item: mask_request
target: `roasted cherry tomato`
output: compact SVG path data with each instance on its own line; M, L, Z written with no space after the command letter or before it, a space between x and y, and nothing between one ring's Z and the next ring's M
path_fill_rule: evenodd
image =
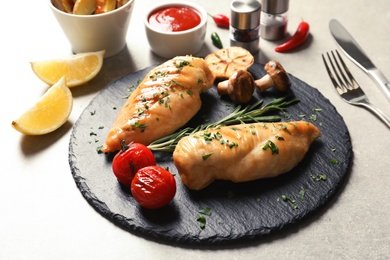
M137 172L132 182L131 187L131 192L134 198L142 207L150 209L155 209L160 208L167 204L174 198L176 191L176 182L174 176L167 170L159 166L149 166L141 169Z
M126 145L123 141L122 144L122 149L117 153L113 159L112 164L112 169L115 175L118 180L123 186L130 187L132 181L137 171L142 168L147 166L156 165L156 162L153 153L145 145L138 143L131 143L130 145Z

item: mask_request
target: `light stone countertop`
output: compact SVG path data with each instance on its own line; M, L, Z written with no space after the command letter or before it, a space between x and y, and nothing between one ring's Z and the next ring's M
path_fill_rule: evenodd
M260 41L261 53L255 57L257 62L264 63L271 59L279 60L288 72L319 90L337 109L344 119L350 132L354 154L350 173L336 196L316 213L293 227L243 245L233 246L194 248L158 243L132 234L117 227L97 213L82 196L75 184L68 163L68 145L72 127L68 126L47 136L27 137L12 129L11 122L37 101L46 90L46 85L39 80L31 70L30 61L71 55L70 46L46 1L22 1L15 10L9 9L1 15L2 84L1 107L1 141L0 208L0 259L225 259L390 259L390 163L389 158L390 130L367 110L344 103L335 92L323 66L321 54L337 47L328 29L328 22L334 18L339 20L351 33L381 71L390 79L390 50L389 46L390 0L378 0L371 3L355 0L324 0L312 1L290 0L288 32L293 34L302 18L310 24L311 35L304 47L295 52L281 54L273 51L278 42ZM92 99L108 84L130 73L164 61L150 52L143 26L144 10L157 0L136 0L127 38L127 48L119 54L105 60L99 79L84 86L72 89L74 97L74 107L69 121L72 125ZM347 64L371 101L390 116L390 104L375 83L357 67L346 59ZM217 27L209 20L205 46L197 55L204 56L217 49L212 45L209 35L214 31L219 34L225 46L229 46L228 31ZM211 13L230 13L228 0L211 1L199 0L195 1Z

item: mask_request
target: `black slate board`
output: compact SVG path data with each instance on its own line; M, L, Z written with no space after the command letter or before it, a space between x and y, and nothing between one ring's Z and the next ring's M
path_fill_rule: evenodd
M348 130L343 120L334 107L319 91L291 75L292 87L291 94L301 101L288 108L287 112L292 116L288 120L283 117L282 121L308 120L318 126L323 136L315 141L303 161L292 171L276 178L237 184L222 181L214 183L202 191L191 191L184 187L173 163L171 154L163 153L155 153L158 164L169 169L175 176L177 183L177 192L173 201L163 208L156 210L147 210L142 208L135 202L130 193L119 185L111 169L112 154L99 154L96 149L102 145L116 115L123 104L130 88L138 83L152 67L128 75L110 85L94 98L75 124L70 140L69 151L70 168L77 186L86 200L103 216L116 225L137 235L164 243L205 244L221 244L257 238L274 232L299 221L329 201L346 176L352 159L352 148ZM218 97L215 87L202 95L203 105L201 110L188 124L194 126L207 120L213 122L230 113L233 109L229 99ZM197 210L207 207L211 209L211 215L206 217L206 228L200 229L197 219L200 214ZM265 104L280 93L268 91L261 96L257 92L253 99L263 99ZM255 63L250 70L256 79L265 75L262 65ZM283 195L296 201L294 202L281 200ZM326 176L326 180L318 180L320 175ZM312 111L319 107L321 111ZM303 192L305 197L300 198Z

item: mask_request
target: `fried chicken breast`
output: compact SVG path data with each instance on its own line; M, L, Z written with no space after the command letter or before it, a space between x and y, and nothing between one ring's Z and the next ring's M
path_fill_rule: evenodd
M173 133L188 122L199 110L201 106L200 94L212 87L215 77L203 59L190 56L178 56L158 66L150 71L139 85L131 94L117 116L102 147L102 151L106 153L120 150L121 146L121 139L127 143L136 142L147 145L156 140L165 136Z
M287 172L294 168L304 157L313 141L321 135L320 130L310 122L299 121L295 122L265 123L242 124L209 129L197 132L180 140L175 149L173 155L174 164L177 168L183 184L193 190L200 190L216 180L229 180L233 182L242 182L265 178L274 177Z

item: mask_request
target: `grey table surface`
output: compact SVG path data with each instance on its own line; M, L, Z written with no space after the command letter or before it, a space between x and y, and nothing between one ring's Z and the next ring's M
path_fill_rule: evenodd
M257 62L264 63L271 59L279 60L288 72L319 90L337 109L344 119L350 132L354 154L350 173L343 186L331 201L317 213L292 227L272 235L243 244L220 247L187 247L155 242L132 234L117 227L97 213L82 196L71 175L68 162L68 145L72 127L84 109L99 91L114 81L130 73L164 61L150 51L143 26L145 11L155 0L136 0L127 38L127 46L120 54L105 60L100 74L88 84L71 90L74 96L74 107L68 123L58 131L46 136L32 137L23 136L11 127L11 122L38 100L47 88L31 71L30 61L71 55L70 46L49 8L47 1L23 1L16 11L4 12L1 17L2 83L3 93L1 97L1 162L2 172L0 176L0 259L210 259L214 258L227 259L390 259L390 202L388 148L390 144L389 129L378 119L366 110L346 104L338 96L334 90L323 66L321 53L338 48L327 27L330 19L338 19L350 32L385 75L390 78L390 53L389 42L390 2L386 0L378 0L371 4L355 0L306 1L300 0L290 1L288 33L293 34L302 19L310 23L310 37L304 46L290 53L275 53L274 48L279 42L260 40L260 54L254 56ZM371 101L390 116L389 102L372 80L347 59L347 64ZM217 28L210 19L205 45L197 55L204 56L217 49L212 45L209 35L214 31L219 34L225 46L229 46L228 30ZM229 0L213 1L197 0L208 12L229 14Z

